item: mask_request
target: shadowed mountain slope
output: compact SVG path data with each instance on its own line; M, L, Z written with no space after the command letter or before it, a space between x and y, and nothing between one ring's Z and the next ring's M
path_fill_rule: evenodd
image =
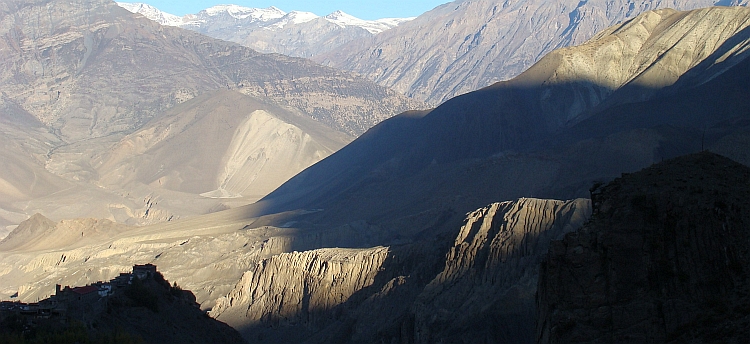
M552 244L540 274L538 297L539 320L537 330L538 343L642 342L709 342L717 340L738 343L747 339L750 314L749 286L750 220L747 198L750 194L750 168L708 151L661 162L639 172L627 174L596 190L593 195L594 213L590 222L581 229Z
M461 212L480 207L483 202L469 206L472 197L494 196L500 199L528 196L563 198L585 195L592 180L612 178L622 171L633 170L663 158L699 150L702 132L706 130L706 147L715 144L726 128L720 123L736 117L744 118L749 101L741 95L748 89L746 44L750 39L750 10L743 8L713 8L686 12L667 10L649 12L604 32L582 46L555 51L518 77L451 100L429 113L406 113L378 125L337 153L301 173L263 200L277 210L304 208L327 209L312 216L331 221L339 216L350 220L357 217L372 220L400 213L417 213L422 210L462 204ZM497 179L486 179L490 175L505 176ZM458 194L468 198L457 203Z

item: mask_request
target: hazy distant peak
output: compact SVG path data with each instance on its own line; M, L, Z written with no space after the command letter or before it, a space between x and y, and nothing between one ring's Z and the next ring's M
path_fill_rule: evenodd
M281 18L287 14L287 13L273 6L266 8L251 8L230 4L228 5L217 5L206 9L200 12L205 12L206 15L213 16L227 14L237 19L243 19L250 18L261 21L267 21Z

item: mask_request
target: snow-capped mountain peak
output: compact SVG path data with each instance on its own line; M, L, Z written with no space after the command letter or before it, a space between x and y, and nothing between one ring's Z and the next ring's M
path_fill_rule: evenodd
M340 10L338 10L328 15L324 17L331 20L351 21L355 21L360 20L361 22L361 19L357 18L346 13Z
M354 40L365 39L406 22L414 18L387 18L375 20L363 20L339 10L322 17L310 12L298 11L286 12L276 7L260 8L253 8L236 5L218 5L181 17L163 12L147 4L119 2L117 4L131 12L138 13L163 25L174 26L195 31L216 38L239 43L264 53L279 53L297 57L311 57L329 52Z
M163 25L184 27L194 29L200 27L210 21L214 22L220 20L240 20L253 22L270 29L281 29L288 25L299 24L311 21L320 17L313 13L301 11L292 11L288 13L274 6L266 8L251 8L230 4L213 6L203 10L196 14L189 14L183 17L167 13L145 3L135 3L117 2L117 4L131 12L140 14ZM348 27L360 27L370 32L376 34L394 27L414 18L387 18L375 20L364 20L353 16L339 10L325 16L324 19L343 28Z
M296 11L291 11L277 21L272 26L276 28L282 28L290 24L299 24L311 21L320 17L315 14L310 12Z
M183 24L182 18L178 16L164 12L150 5L143 3L133 3L117 2L118 5L133 13L138 13L149 19L157 22L162 25L173 26L179 26Z
M413 18L390 18L375 20L373 21L361 19L348 14L342 11L338 10L324 17L326 20L342 27L355 26L363 28L374 34L387 30Z

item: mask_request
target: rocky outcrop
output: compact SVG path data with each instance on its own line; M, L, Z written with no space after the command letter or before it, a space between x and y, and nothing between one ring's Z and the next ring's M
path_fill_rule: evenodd
M486 340L497 342L531 342L533 337L534 302L539 262L547 251L550 241L581 227L590 214L590 205L588 200L561 201L532 199L519 200L492 204L469 214L445 260L445 268L424 289L413 306L414 318L414 340L419 343L450 342L474 342Z
M590 222L583 228L552 244L545 262L541 265L538 294L539 321L537 327L538 343L606 342L708 342L720 339L725 342L743 342L749 337L750 301L748 294L750 283L750 208L750 168L712 153L702 152L661 163L632 174L626 174L605 186L592 191L594 213Z
M428 343L437 341L470 342L487 338L518 342L530 342L533 336L534 298L538 263L551 240L580 227L590 214L589 200L560 201L533 199L521 199L491 205L471 213L457 235L453 247L446 253L448 237L442 236L419 243L389 248L380 247L365 249L324 249L280 254L263 260L247 272L228 295L219 299L210 314L238 329L252 342L284 342L306 340L313 342L345 341L362 342L394 341ZM488 317L502 324L489 326Z
M315 60L346 70L353 71L410 96L434 104L439 104L455 96L485 87L499 81L509 79L521 73L548 53L556 49L583 43L605 28L625 21L647 11L662 8L685 10L718 5L747 5L747 1L689 0L619 0L615 1L595 0L540 0L528 1L472 0L447 3L395 28L377 35L369 42L354 42L328 54L316 56Z
M193 293L167 281L155 267L139 266L140 272L124 272L115 279L104 282L92 283L85 286L56 286L54 295L31 304L26 303L0 307L0 342L9 343L19 341L64 343L71 341L79 343L221 343L245 343L239 333L229 326L209 317L200 308ZM31 312L23 312L24 307Z
M211 316L238 328L254 326L271 327L293 326L303 323L309 326L331 320L327 313L345 302L355 293L373 284L389 252L387 248L378 247L370 249L325 249L302 252L284 253L261 261L252 269L246 272L231 292L225 297L218 299L215 306L211 311ZM283 337L271 341L284 342Z

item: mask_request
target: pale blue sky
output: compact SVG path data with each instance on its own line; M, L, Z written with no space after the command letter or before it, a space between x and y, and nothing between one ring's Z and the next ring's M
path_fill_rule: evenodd
M226 0L222 1L210 0L124 0L128 2L141 2L149 4L165 12L181 16L186 14L195 13L203 9L219 4L234 4L246 7L264 8L274 6L286 12L295 10L311 12L323 16L335 11L340 10L359 18L368 20L392 17L412 17L417 16L437 6L451 1L447 0L334 0L327 1L293 0Z

